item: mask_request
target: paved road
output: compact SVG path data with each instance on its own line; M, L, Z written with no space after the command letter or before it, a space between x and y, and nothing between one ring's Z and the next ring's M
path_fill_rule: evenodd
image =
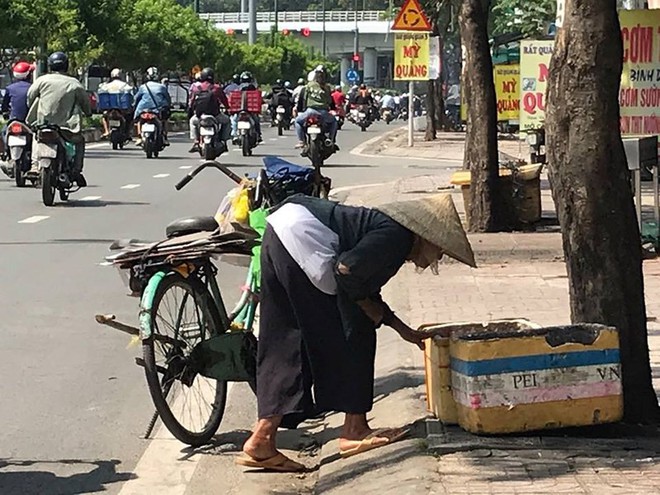
M0 401L0 494L64 494L100 491L130 493L124 482L133 477L137 463L151 443L140 438L153 410L141 370L132 363L140 348L127 348L127 336L94 324L94 313L115 313L122 321L135 322L137 300L126 296L124 287L112 268L99 266L110 242L118 238L161 239L166 224L177 217L213 213L232 183L211 169L179 193L172 186L197 160L187 153L188 141L183 135L173 137L171 145L158 160L146 160L138 148L114 152L105 144L92 145L87 153L86 174L90 187L73 195L70 202L46 209L40 202L40 190L19 190L8 180L0 179L0 252L2 256L0 337ZM349 124L338 138L343 150L331 159L325 172L333 178L335 187L381 182L402 176L423 173L429 162L401 163L396 159L363 158L348 153L354 147L388 129L377 124L364 134ZM240 173L255 172L260 165L262 155L273 154L305 164L293 149L295 140L291 132L280 138L269 128L255 156L245 159L235 149L221 159ZM248 426L254 412L251 396L237 386L230 395L230 409L240 411ZM241 268L221 266L220 282L226 294L236 294L243 277ZM220 428L238 426L230 420ZM183 447L176 443L174 453Z

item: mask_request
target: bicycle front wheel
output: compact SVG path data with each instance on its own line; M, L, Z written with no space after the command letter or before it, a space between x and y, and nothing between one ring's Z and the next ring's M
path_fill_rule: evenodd
M226 403L227 383L205 378L191 370L189 356L196 344L218 333L220 323L211 308L212 300L205 286L199 281L171 272L161 280L155 292L151 309L151 336L143 341L143 352L146 378L152 399L162 421L175 438L192 446L199 446L208 443L218 429L223 417Z

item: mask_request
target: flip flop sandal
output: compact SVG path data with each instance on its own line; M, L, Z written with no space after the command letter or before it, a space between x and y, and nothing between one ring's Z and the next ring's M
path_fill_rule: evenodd
M257 460L247 455L243 455L236 458L235 463L241 466L250 468L263 469L268 471L285 472L302 472L308 470L305 466L290 459L283 454L279 452L274 456L265 460Z
M395 429L392 428L378 429L366 437L355 447L343 450L340 449L340 455L342 458L346 458L390 444L402 439L410 433L410 429L403 429L399 428ZM382 443L379 440L386 437L387 441ZM390 436L385 433L394 433Z

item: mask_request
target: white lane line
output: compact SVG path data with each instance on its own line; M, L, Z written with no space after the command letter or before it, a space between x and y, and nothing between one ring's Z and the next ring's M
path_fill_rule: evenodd
M141 457L133 471L134 477L123 485L118 495L143 495L147 493L157 493L161 495L184 495L199 463L203 456L201 452L182 459L182 450L185 446L173 437L165 427L161 425ZM209 386L201 390L203 396L211 402L213 397ZM229 397L233 383L228 383L227 394ZM178 410L179 400L175 400L174 411Z
M49 216L41 215L37 215L35 216L29 217L25 219L18 221L18 223L25 224L31 224L39 222L47 219L51 217Z
M103 197L99 196L87 196L82 198L81 198L77 201L96 201L101 199Z
M169 177L171 175L168 173L160 173L162 174L157 174L152 177L157 179Z
M110 144L108 143L99 143L97 144L93 144L87 145L86 144L85 149L96 149L104 147L106 147Z
M280 136L279 139L286 139L289 137L287 136Z
M270 141L276 141L279 139L277 138L269 138Z
M140 184L129 184L122 186L121 189L134 189L140 187Z
M183 165L185 166L180 166L179 169L184 170L190 169L193 167L190 165Z

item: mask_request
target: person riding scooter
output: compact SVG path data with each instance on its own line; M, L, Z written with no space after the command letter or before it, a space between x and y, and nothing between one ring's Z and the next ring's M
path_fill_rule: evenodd
M72 179L79 187L86 187L87 183L83 174L85 143L82 133L81 113L88 116L92 114L91 103L88 95L81 83L76 79L66 74L69 68L69 58L64 52L54 52L48 58L47 62L49 73L39 77L30 88L28 92L28 102L29 110L27 120L29 125L51 124L59 126L62 138L75 145L74 169ZM38 163L34 163L29 175L38 175L40 172Z
M277 109L280 105L285 108L284 119L289 122L292 117L293 101L291 92L284 86L275 87L274 85L269 104L269 110L273 125L276 126Z
M324 128L328 130L330 139L336 144L337 127L337 123L334 117L330 114L330 110L335 108L334 102L331 96L331 91L329 86L326 82L327 73L324 67L320 65L310 74L310 82L305 86L300 95L297 108L298 115L295 121L296 133L299 141L296 148L305 148L305 130L303 126L308 118L313 115L319 116L322 122ZM339 148L335 145L336 151Z
M110 76L111 78L110 82L99 85L98 94L107 93L117 95L133 93L133 87L122 78L122 71L118 68L114 68L111 72ZM122 130L127 140L130 140L131 131L133 122L131 108L118 108L124 119L124 125ZM104 130L102 137L108 137L111 133L109 125L109 114L112 109L103 111L102 123ZM130 104L130 100L126 103Z
M15 64L12 70L12 74L15 81L6 87L4 96L2 100L1 108L2 114L7 122L16 120L25 123L28 112L27 94L31 85L31 78L34 66L26 62L22 61ZM3 151L2 149L3 161L7 148L7 125L2 130L2 137ZM13 175L13 168L8 167L3 163L0 167L7 175Z
M212 115L221 126L220 131L221 139L226 152L226 141L230 139L231 130L230 119L222 110L222 108L228 108L229 104L226 96L222 88L214 82L214 73L213 69L207 67L201 71L200 80L200 84L191 90L189 108L192 114L189 121L190 131L190 138L193 142L192 148L188 151L191 153L199 152L199 137L200 117L203 115Z
M245 70L240 77L240 82L239 91L257 91L258 89L257 85L251 73ZM260 114L252 114L251 117L254 122L255 130L257 134L257 140L260 144L263 140L261 131L260 118ZM235 113L231 118L232 130L232 134L235 145L238 141L238 120L239 114Z
M170 115L171 101L171 97L166 86L158 82L159 78L158 69L155 67L149 67L146 72L146 82L140 86L136 95L134 105L135 105L134 118L137 123L137 132L138 136L136 146L142 146L140 115L145 112L152 112L158 114L161 121L164 145L169 146L167 131L167 121Z

